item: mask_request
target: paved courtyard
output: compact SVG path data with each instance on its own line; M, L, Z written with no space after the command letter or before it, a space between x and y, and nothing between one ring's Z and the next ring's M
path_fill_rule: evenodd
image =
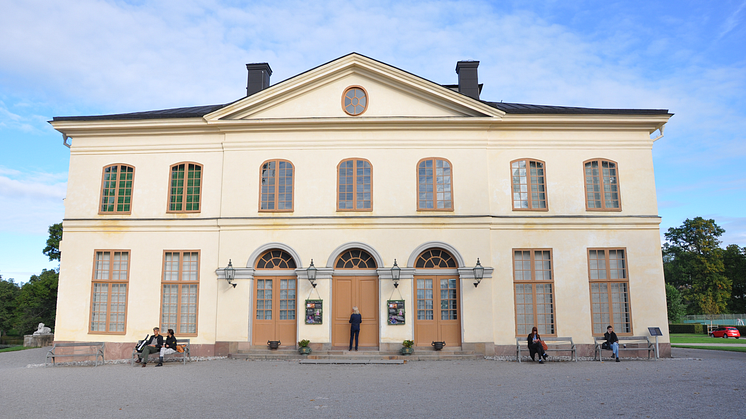
M549 362L545 364L485 360L473 361L424 361L395 365L303 365L288 361L242 361L225 359L183 364L170 362L161 367L134 368L126 364L45 368L26 368L27 364L43 363L45 348L0 354L0 417L35 418L239 418L260 417L277 418L318 417L325 418L516 417L549 418L592 417L649 417L653 418L746 417L746 353L737 353L674 348L674 358L655 361L591 362Z

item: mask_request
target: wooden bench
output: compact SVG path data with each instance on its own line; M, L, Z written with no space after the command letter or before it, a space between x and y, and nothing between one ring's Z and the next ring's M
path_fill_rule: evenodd
M166 357L176 357L181 356L184 366L188 358L190 361L190 339L177 339L177 345L185 345L184 352L175 352L171 354L167 354ZM131 365L135 365L135 361L136 361L138 357L138 353L134 347L132 351ZM156 359L159 357L159 352L150 353L149 360ZM141 339L138 344L142 342Z
M547 344L548 348L545 352L570 352L572 361L577 362L576 351L576 347L571 337L540 337ZM523 337L521 338L516 338L516 356L519 363L521 362L521 353L522 347L526 347L527 352L528 350L527 338Z
M66 357L86 357L95 356L95 366L97 366L99 356L104 364L104 350L105 342L73 342L71 343L54 343L53 347L47 352L45 363L45 367L47 366L51 357L53 366L56 366L56 358L59 357L63 358ZM83 352L78 352L74 349L72 353L59 353L58 349L61 348L76 348L79 347L83 347L90 348Z
M652 344L647 336L618 336L619 342L619 348L620 353L623 351L648 351L648 359L650 359L651 353L654 353L655 347L653 343ZM594 361L597 356L599 361L602 361L601 350L602 350L601 345L607 341L604 337L594 337L595 348L594 351ZM624 347L624 345L631 345L631 347ZM611 351L611 349L602 349L607 350Z

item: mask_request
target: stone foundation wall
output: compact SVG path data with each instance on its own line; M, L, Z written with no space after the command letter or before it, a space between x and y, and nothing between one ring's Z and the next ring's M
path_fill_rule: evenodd
M24 335L24 347L43 347L52 346L54 339L54 334L50 334L32 335Z

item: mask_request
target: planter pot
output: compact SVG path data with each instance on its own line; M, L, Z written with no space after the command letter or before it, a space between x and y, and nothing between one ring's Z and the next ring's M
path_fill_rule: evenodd
M309 347L308 346L304 347L299 347L298 352L299 350L299 354L306 355L310 354L312 351L313 350Z
M433 340L432 345L436 351L440 351L446 344L445 341L439 341L441 342L434 341Z
M414 353L414 349L411 347L402 347L400 353L403 355L411 355Z
M269 347L269 349L274 350L278 349L281 343L280 341L268 341L267 343Z

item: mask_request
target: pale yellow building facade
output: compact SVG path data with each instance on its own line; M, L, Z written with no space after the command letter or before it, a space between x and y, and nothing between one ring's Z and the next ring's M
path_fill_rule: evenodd
M544 335L573 337L580 355L590 355L594 338L613 322L618 334L647 335L648 326L663 327L661 356L670 354L654 173L651 147L671 115L667 110L593 109L489 102L479 98L476 62L459 62L459 85L440 85L354 52L270 87L268 64L249 65L248 96L229 104L105 116L55 118L52 125L63 134L71 154L63 240L55 339L59 341L106 341L109 357L126 357L133 344L157 325L174 328L178 337L189 337L197 355L222 355L279 339L285 347L307 338L319 349L347 346L351 305L359 305L363 318L360 346L386 351L398 349L406 338L423 348L433 341L490 355L514 355L516 341L536 324ZM477 287L474 268L478 259L485 272ZM321 300L321 311L307 310L306 300ZM404 311L389 312L389 301L403 302ZM316 269L315 288L307 278L312 259ZM395 261L401 275L396 288L391 269ZM229 260L236 276L225 280Z

